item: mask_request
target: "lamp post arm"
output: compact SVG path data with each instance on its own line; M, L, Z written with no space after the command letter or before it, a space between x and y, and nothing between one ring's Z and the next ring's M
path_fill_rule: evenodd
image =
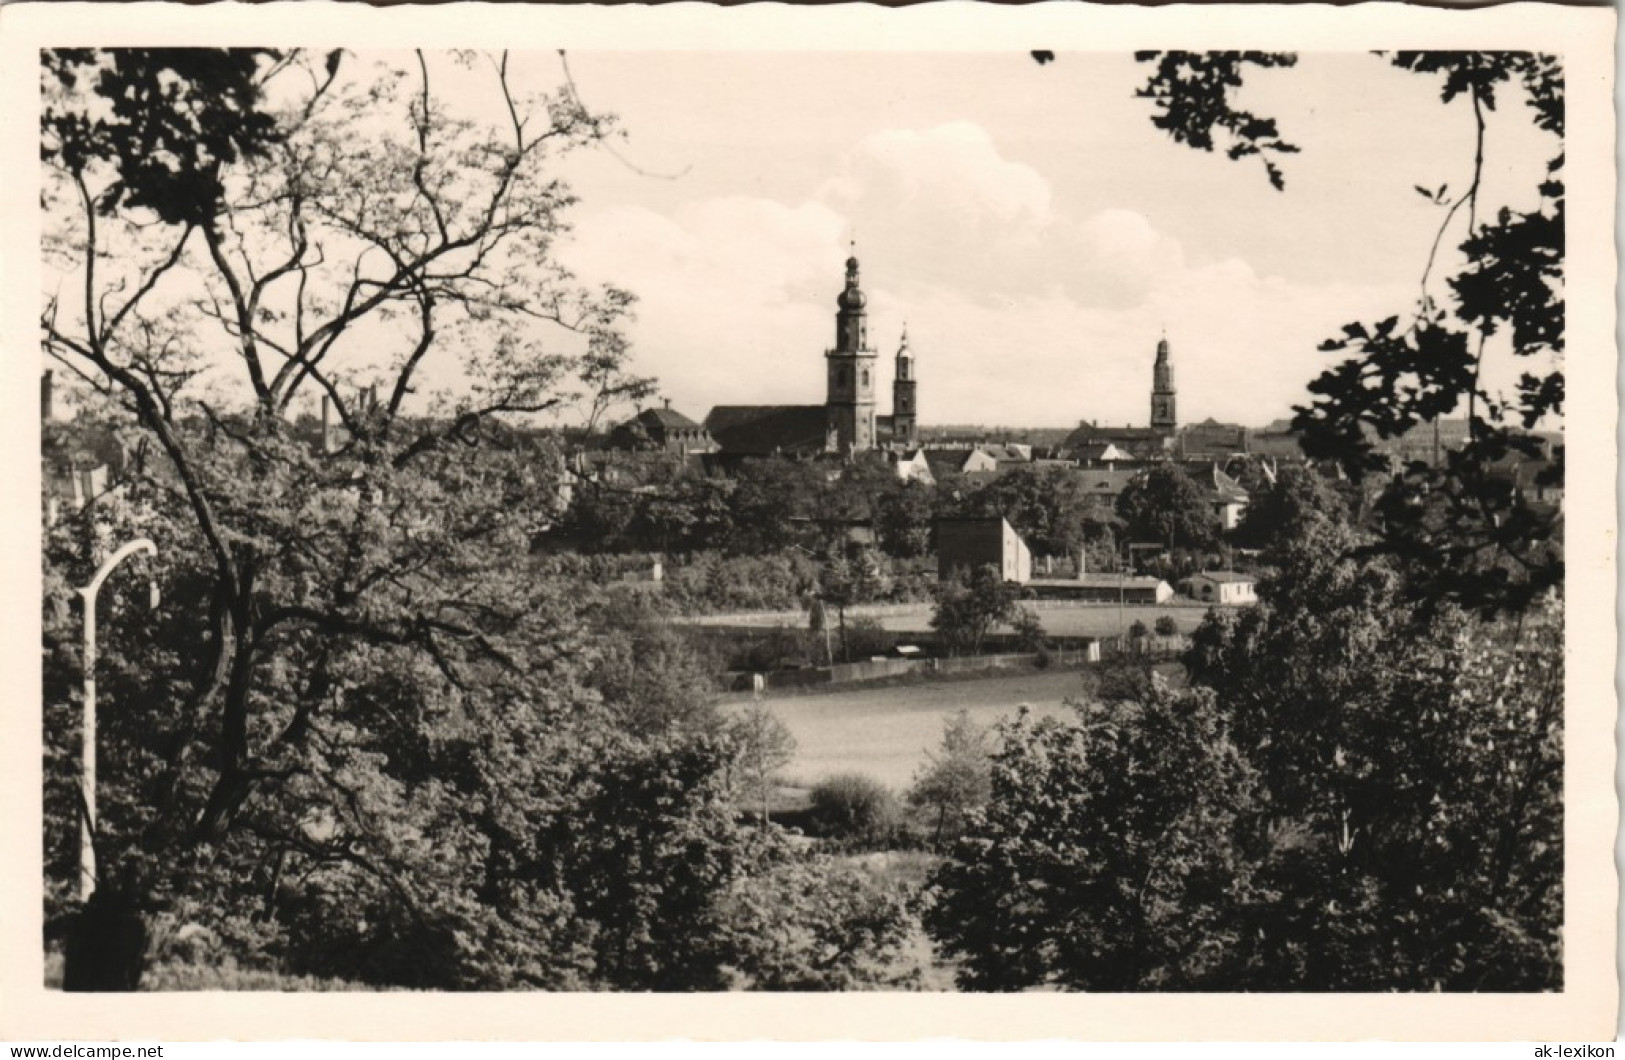
M107 559L96 573L89 584L78 591L89 601L93 601L101 585L117 566L132 554L139 552L152 556L156 556L156 546L150 539L140 538L131 541L122 546Z

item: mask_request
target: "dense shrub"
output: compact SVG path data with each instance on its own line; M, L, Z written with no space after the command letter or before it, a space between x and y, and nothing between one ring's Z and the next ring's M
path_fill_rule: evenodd
M817 582L818 567L810 558L794 550L761 556L728 556L715 552L705 552L674 559L665 569L664 594L672 607L684 614L702 614L757 610L785 610L798 608L809 591Z
M760 632L728 631L727 666L729 670L763 673L825 664L827 656L825 634L791 626L776 626Z
M727 945L730 988L778 991L818 991L917 987L921 973L917 962L908 961L905 945L919 928L909 900L913 888L901 882L880 877L852 863L817 855L792 857L772 869L739 882L722 903L722 919L728 926Z
M897 639L896 635L890 632L875 618L861 616L847 620L844 636L846 662L860 661L889 652Z
M810 794L809 822L819 835L858 847L882 847L894 837L901 822L901 808L895 794L869 776L846 772L828 778L815 785Z

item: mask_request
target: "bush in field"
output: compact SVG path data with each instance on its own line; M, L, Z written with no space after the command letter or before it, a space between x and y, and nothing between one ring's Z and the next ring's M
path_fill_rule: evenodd
M873 779L862 774L848 773L833 776L819 783L811 790L809 819L814 829L822 836L851 843L856 846L877 846L885 843L894 835L901 821L901 811L898 801L891 791Z
M1158 616L1154 624L1155 632L1160 636L1172 636L1177 634L1178 630L1177 624L1173 616L1166 614Z
M1128 632L1128 636L1137 640L1145 637L1150 633L1149 629L1142 620L1137 620L1130 625Z

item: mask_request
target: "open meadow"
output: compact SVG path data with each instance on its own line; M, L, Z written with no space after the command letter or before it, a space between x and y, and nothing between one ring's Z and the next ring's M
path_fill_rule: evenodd
M860 772L901 793L907 789L929 752L939 746L945 720L965 708L976 722L985 726L1012 715L1025 703L1038 715L1065 716L1064 699L1083 693L1082 675L1076 671L1043 671L964 681L941 681L764 699L764 704L790 731L797 741L795 756L783 775L790 786L809 787L832 774Z

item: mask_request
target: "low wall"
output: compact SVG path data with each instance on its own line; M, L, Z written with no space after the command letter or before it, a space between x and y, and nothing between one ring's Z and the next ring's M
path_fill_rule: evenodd
M862 683L917 673L955 674L1036 665L1040 657L1039 653L998 653L970 656L922 659L877 659L835 666L761 673L736 673L730 683L736 691L764 691ZM1050 651L1047 656L1051 665L1080 665L1100 661L1101 653L1097 645L1088 648Z
M1003 653L988 655L949 657L930 660L935 663L934 670L940 673L959 673L1032 664L1038 659L1037 653Z
M842 683L875 680L901 675L927 668L933 660L909 659L879 659L847 664L839 664L829 669L830 683Z

